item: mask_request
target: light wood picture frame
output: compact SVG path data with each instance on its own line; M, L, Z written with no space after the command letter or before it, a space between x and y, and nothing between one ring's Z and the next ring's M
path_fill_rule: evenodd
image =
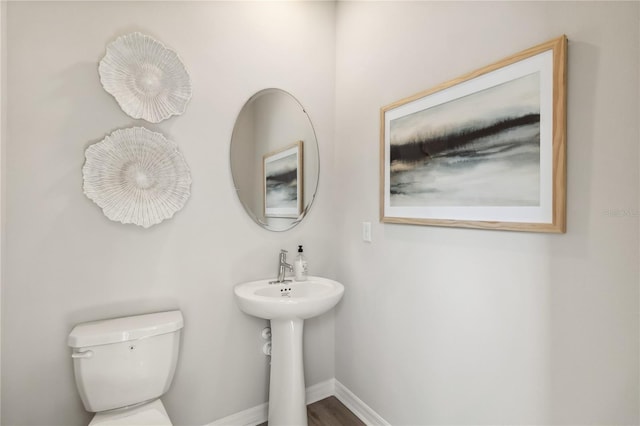
M381 108L380 173L380 215L382 223L390 223L560 233L566 232L566 64L567 38L563 35L465 75Z
M263 156L263 204L265 217L284 218L297 218L302 213L303 199L303 141L298 141Z

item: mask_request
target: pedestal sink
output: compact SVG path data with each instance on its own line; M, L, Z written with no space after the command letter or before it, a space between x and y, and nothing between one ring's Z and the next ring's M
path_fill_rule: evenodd
M343 296L344 288L341 283L326 278L309 277L307 281L294 281L270 284L270 280L261 280L235 285L234 290L236 300L241 310L250 315L270 320L272 336L272 353L270 378L268 426L303 426L308 424L306 411L302 345L303 327L304 319L321 315L334 307Z

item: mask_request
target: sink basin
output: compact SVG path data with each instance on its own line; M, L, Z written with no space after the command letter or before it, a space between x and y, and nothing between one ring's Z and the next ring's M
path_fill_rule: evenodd
M343 284L333 280L317 277L309 277L307 281L293 281L280 284L269 284L270 280L262 280L244 283L235 286L234 290L237 302L242 311L253 316L266 319L305 319L317 316L331 309L339 302L344 292Z
M303 359L303 327L305 319L320 315L334 307L343 296L344 286L340 283L329 279L309 276L307 281L291 281L283 283L269 284L270 280L261 280L235 285L234 290L236 300L241 310L250 315L270 320L272 339L268 422L269 426L308 426L305 396L305 389Z

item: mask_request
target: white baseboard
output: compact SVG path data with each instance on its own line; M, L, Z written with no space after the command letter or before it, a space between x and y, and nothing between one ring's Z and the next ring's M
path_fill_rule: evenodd
M259 405L223 418L210 423L205 426L255 426L267 421L268 415L268 403L264 403Z
M306 404L308 405L333 395L335 395L335 386L336 380L333 378L306 388Z
M223 418L210 423L205 426L255 426L267 421L268 417L268 403L264 403L259 405ZM328 380L311 386L306 389L306 404L310 404L335 394L335 379Z
M391 426L386 421L348 389L334 378L311 386L306 389L306 403L310 404L333 395L339 400L351 411L367 425L372 426ZM204 426L255 426L267 421L268 415L268 403L264 403L259 405L212 422Z
M391 426L391 425L347 388L335 379L335 397L368 426Z

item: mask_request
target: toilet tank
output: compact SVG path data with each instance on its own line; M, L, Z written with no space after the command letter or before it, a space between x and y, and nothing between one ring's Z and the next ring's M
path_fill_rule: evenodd
M72 349L72 354L76 384L81 398L86 409L91 412L98 412L128 406L158 398L168 390L172 381L178 358L180 335L184 323L181 311L172 311L125 317L79 324L75 326L68 337L68 344Z

